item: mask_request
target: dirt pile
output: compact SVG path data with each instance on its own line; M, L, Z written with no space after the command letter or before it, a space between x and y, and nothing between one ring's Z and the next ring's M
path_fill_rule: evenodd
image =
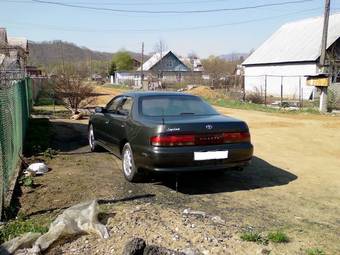
M94 99L91 104L90 106L104 106L115 96L119 95L119 94L124 92L124 90L119 89L112 87L113 88L101 86L95 86L94 91L95 94Z
M188 93L198 96L199 96L206 99L214 99L221 98L222 96L222 95L208 87L204 86L200 86L195 88L194 88L188 91Z

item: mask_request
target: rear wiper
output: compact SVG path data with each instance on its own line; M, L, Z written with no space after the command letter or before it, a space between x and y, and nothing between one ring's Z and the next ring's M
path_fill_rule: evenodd
M190 112L184 112L180 113L180 115L193 115L196 113Z

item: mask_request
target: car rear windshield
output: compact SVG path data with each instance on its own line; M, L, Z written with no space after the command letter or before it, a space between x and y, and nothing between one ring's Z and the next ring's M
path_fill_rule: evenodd
M199 98L194 96L178 95L166 95L162 96L145 96L140 99L140 110L143 116L149 116L154 117L161 116L173 116L196 115L217 115L218 113L208 104Z

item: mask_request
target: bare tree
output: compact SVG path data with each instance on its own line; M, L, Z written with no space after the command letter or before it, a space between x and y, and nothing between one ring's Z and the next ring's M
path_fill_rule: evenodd
M54 92L55 96L63 102L66 108L72 112L73 115L79 113L79 109L89 104L94 100L93 97L94 87L86 83L85 84L84 74L80 71L79 71L73 66L68 66L68 68L63 69L66 71L57 73L54 79Z
M168 48L164 40L160 40L155 44L154 48L155 52L159 54L160 55L159 70L158 74L159 78L162 78L163 74L164 65L163 64L163 55L164 53Z
M164 40L160 40L155 44L154 49L154 51L157 53L161 53L167 50L168 48L165 41Z
M205 71L205 73L209 75L213 86L219 85L221 78L225 78L230 75L234 74L237 64L238 63L234 62L227 61L215 56L211 56L207 59L202 60L202 64Z

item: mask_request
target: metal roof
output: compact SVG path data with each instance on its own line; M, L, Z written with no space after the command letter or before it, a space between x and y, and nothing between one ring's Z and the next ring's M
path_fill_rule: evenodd
M160 52L155 54L143 64L143 69L144 71L148 71L155 65L163 58L171 52L172 51L167 51L160 53ZM142 68L138 68L138 71L142 70L140 69Z
M315 17L285 24L280 28L268 39L241 64L247 66L247 65L266 64L277 63L296 62L315 61L319 58L321 50L321 44L323 25L323 17ZM327 48L333 44L340 36L340 13L336 13L330 16L327 43Z

